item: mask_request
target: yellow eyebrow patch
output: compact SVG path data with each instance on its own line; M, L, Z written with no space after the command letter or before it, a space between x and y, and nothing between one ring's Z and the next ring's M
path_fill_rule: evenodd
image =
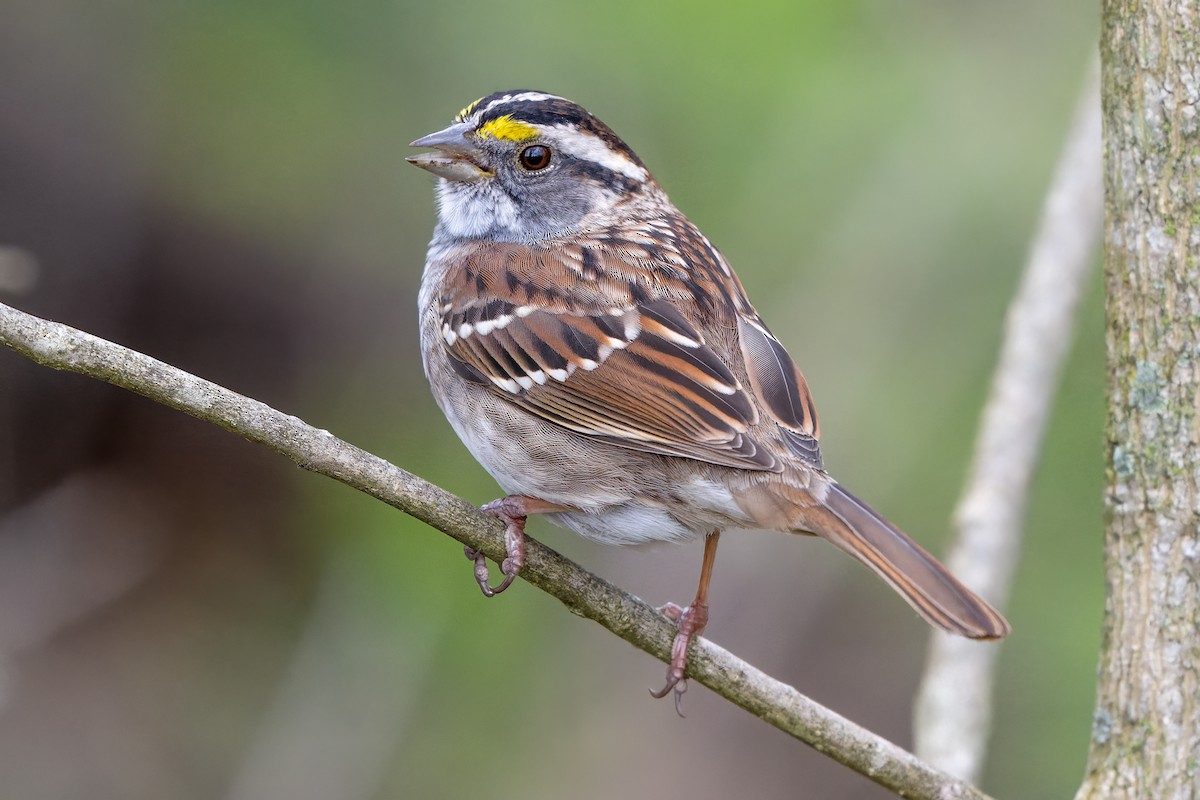
M530 125L516 120L510 115L505 115L489 121L480 127L476 132L478 136L515 141L522 141L534 138L538 135L537 129Z

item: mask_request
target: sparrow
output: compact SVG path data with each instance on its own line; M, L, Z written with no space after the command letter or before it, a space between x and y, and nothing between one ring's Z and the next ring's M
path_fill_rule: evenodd
M655 697L673 692L677 708L686 684L688 646L708 622L708 591L720 533L727 528L756 528L820 536L871 569L935 627L973 639L999 639L1011 631L1008 622L911 538L831 477L823 467L817 411L806 378L751 303L728 261L671 202L642 161L608 126L574 102L541 91L513 90L493 93L466 106L447 127L411 143L427 150L406 160L436 176L437 216L418 295L423 367L437 403L464 444L507 494L482 509L506 522L503 580L492 588L484 556L467 548L478 584L487 597L507 589L522 568L525 517L535 513L601 543L626 544L706 538L698 592L686 608L668 604L661 609L677 626L665 684Z

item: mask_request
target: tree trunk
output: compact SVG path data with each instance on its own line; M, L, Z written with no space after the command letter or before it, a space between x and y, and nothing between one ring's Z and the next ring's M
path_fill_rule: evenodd
M1108 589L1096 708L1087 775L1076 800L1121 798L1174 799L1200 796L1200 537L1200 271L1200 205L1197 200L1200 165L1200 133L1197 126L1199 21L1194 3L1177 0L1104 0L1101 41L1105 177L1108 384L1106 581Z

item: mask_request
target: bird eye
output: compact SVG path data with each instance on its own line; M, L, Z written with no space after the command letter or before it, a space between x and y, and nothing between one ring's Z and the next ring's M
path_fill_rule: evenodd
M551 152L549 148L541 145L532 145L523 149L520 153L518 158L521 166L528 171L538 171L546 168L550 164L551 158Z

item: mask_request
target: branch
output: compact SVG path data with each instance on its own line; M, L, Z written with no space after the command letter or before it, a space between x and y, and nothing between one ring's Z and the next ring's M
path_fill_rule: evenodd
M219 426L283 454L305 469L336 479L417 518L493 558L504 558L503 524L450 493L300 420L137 352L61 324L48 322L0 303L0 342L40 364L98 378ZM689 676L756 716L902 796L932 800L987 800L986 796L968 784L941 773L895 745L827 709L703 638L694 644L688 663ZM521 577L556 598L576 614L590 618L645 652L666 661L676 627L647 603L620 590L529 537Z
M1025 508L1046 425L1074 327L1077 306L1095 257L1103 215L1100 140L1099 65L1092 65L1042 211L1040 223L1020 285L1008 311L1004 342L978 436L970 477L954 516L955 540L946 565L967 584L1002 607L1007 599L1021 545ZM915 709L916 752L932 763L965 780L976 781L982 765L990 724L992 685L997 648L971 647L968 641L935 632Z

